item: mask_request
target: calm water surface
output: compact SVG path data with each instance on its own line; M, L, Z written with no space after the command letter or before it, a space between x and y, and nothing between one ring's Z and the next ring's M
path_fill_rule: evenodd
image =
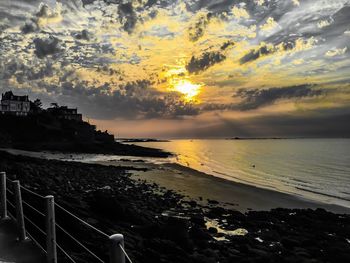
M350 207L350 139L287 139L285 140L175 140L168 142L159 142L137 143L139 145L158 148L175 153L174 162L211 174L218 177L289 193L315 200Z

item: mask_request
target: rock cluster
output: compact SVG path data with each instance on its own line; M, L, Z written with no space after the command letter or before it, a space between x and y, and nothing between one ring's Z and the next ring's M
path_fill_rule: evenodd
M131 179L126 168L39 159L12 155L0 151L0 170L6 171L12 179L19 179L22 185L42 195L52 194L59 204L101 230L108 234L121 233L125 235L125 247L134 262L282 262L350 262L350 216L333 214L322 209L310 210L293 210L280 208L265 212L250 211L244 214L234 210L229 210L221 207L212 199L207 206L200 206L194 201L185 200L181 195L145 181ZM108 257L108 239L87 228L56 207L57 222L92 250L107 261ZM92 258L78 247L63 233L57 230L58 242L79 262L93 262ZM44 201L23 191L23 198L44 212ZM25 212L37 223L45 226L39 217L25 207ZM65 261L62 255L60 263Z

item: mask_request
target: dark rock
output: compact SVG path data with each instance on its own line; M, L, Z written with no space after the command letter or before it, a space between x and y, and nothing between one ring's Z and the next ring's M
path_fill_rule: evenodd
M208 203L212 205L216 205L220 203L219 202L215 200L208 199Z
M208 231L210 232L208 233L216 234L218 232L216 228L212 227L209 227Z
M205 225L205 223L204 216L200 214L194 214L196 215L192 215L190 220L191 220L192 223L198 225L200 227L204 227Z
M299 246L300 242L295 239L288 237L283 237L281 241L282 245L288 249L293 248L297 246Z

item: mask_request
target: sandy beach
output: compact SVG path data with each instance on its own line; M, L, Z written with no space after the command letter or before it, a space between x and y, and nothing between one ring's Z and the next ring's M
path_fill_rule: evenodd
M135 179L140 178L149 182L153 182L174 191L180 193L188 198L193 199L202 204L206 204L208 201L215 200L223 207L232 208L244 212L251 210L261 211L276 208L322 208L335 213L345 213L350 214L350 208L340 206L331 204L327 204L305 199L301 197L261 188L249 185L231 181L216 177L187 167L172 163L155 165L147 163L124 162L119 163L111 162L98 162L99 164L121 166L133 166L148 169L144 171L132 171L132 174Z
M164 188L175 191L190 200L195 200L200 204L205 205L209 202L226 208L233 209L243 212L252 210L257 211L264 211L276 208L298 208L302 209L309 208L313 209L318 208L322 208L335 213L343 213L350 214L350 208L333 204L328 204L306 199L300 196L293 195L228 180L217 177L174 163L167 163L157 164L145 161L137 157L134 158L124 157L119 160L107 161L94 161L86 155L70 155L58 153L38 152L25 151L12 149L1 149L11 153L34 157L62 160L70 159L73 161L79 161L104 165L109 166L122 167L130 172L132 178L145 180L150 183L155 183Z

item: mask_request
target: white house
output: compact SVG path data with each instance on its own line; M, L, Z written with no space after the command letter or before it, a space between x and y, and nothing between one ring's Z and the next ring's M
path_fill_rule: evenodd
M0 112L3 114L13 114L19 116L26 116L30 110L30 102L28 96L17 96L12 93L12 91L8 91L3 94L2 95Z

